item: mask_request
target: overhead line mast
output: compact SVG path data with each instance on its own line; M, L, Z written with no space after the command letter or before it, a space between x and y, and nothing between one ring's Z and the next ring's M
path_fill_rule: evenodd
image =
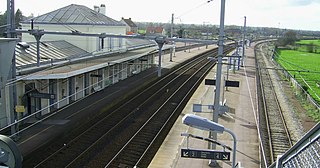
M7 0L7 38L16 38L15 25L15 17L14 0ZM17 103L16 85L12 85L9 89L10 95L10 120L8 120L12 123L16 121L14 120L17 120L17 115L15 107L16 107ZM9 74L10 81L11 80L15 80L16 78L16 60L15 53L12 59L11 70ZM12 126L11 129L11 133L15 133L16 131L16 130L15 126Z

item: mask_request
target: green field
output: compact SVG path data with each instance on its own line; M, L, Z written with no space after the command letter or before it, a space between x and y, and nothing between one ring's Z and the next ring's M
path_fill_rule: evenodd
M300 44L308 44L313 43L315 45L320 46L320 40L301 40L295 43Z
M296 41L296 45L295 49L298 51L306 52L310 52L311 49L313 53L317 53L320 54L320 40L301 40L297 42ZM310 46L311 44L312 46L312 47Z
M279 64L283 66L283 68L287 70L300 84L301 85L306 88L310 95L320 104L320 97L319 99L320 93L320 54L318 53L313 53L307 52L300 48L304 46L301 46L295 50L285 49L278 49L277 51L279 55L276 59ZM308 40L304 40L297 43L306 44L308 44L312 41ZM320 46L320 41L318 40L312 40L313 44L318 45Z

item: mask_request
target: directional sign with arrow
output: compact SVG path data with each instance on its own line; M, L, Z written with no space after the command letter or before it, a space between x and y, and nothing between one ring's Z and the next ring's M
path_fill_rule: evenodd
M206 159L223 160L230 160L230 152L221 151L217 150L206 150L188 149L183 149L182 147L181 152L181 157L191 158Z

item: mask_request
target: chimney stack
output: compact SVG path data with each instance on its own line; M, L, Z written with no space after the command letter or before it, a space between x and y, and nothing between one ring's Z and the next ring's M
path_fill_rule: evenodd
M99 12L100 10L99 11L99 6L94 5L94 11Z
M100 7L95 5L94 6L94 11L98 12L104 15L106 15L106 8L105 4L101 4Z
M106 8L105 4L101 4L99 13L104 14L102 15L106 15Z

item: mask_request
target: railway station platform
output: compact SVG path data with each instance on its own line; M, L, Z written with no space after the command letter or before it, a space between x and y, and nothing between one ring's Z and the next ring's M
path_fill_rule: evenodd
M98 115L105 104L112 104L113 101L118 99L129 92L142 85L143 85L144 80L140 80L153 73L156 77L157 68L156 67L145 70L128 78L120 81L102 90L64 107L56 111L50 118L41 120L35 120L38 124L24 131L18 135L16 142L25 160L26 159L32 156L34 151L47 143L67 134L81 125L81 123L89 120ZM163 55L163 70L168 69L186 60L187 59L218 46L214 45L206 49L205 46L186 50L187 51L176 52L171 63L169 60L169 54ZM60 146L65 144L56 144ZM158 61L158 58L154 59ZM27 125L33 123L27 123Z
M256 168L260 167L259 145L256 116L257 110L256 81L255 76L254 43L245 50L245 55L244 66L234 72L231 70L227 71L227 66L224 64L222 69L224 77L232 81L240 81L240 87L230 87L225 90L224 94L221 98L226 100L226 104L229 108L229 112L219 116L218 123L234 132L237 138L237 143L236 162L239 163L238 167L251 168ZM181 136L181 133L187 133L203 137L209 137L209 131L205 131L187 126L182 123L182 117L186 114L195 114L212 120L213 116L212 110L207 109L203 109L201 113L197 112L193 112L193 104L212 105L214 101L214 86L207 86L204 81L203 81L191 98L172 128L156 154L149 166L151 168L175 167L176 168L203 168L208 167L209 160L205 159L186 158L181 156L181 148L187 148L187 139L185 136ZM189 138L188 143L188 147L191 149L208 149L208 142L202 140ZM222 134L218 134L217 140L233 148L233 138L226 132ZM218 161L216 167L223 168L230 168L232 164L232 151L230 151L231 155L230 161ZM206 79L214 79L216 73L214 67L207 76ZM217 146L217 150L222 150L222 148Z

